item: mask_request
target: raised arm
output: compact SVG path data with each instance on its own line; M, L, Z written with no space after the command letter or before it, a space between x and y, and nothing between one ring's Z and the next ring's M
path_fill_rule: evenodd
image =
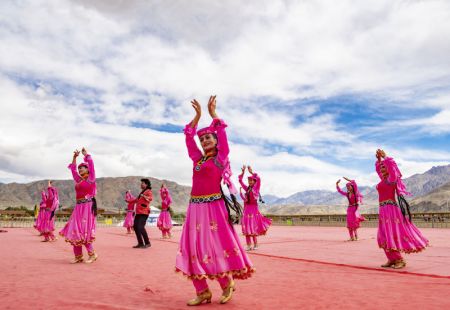
M184 132L185 136L185 141L187 148L189 156L194 163L198 162L202 157L202 153L198 147L194 139L196 132L198 123L200 119L201 115L201 107L197 100L193 99L191 103L196 113L195 117L193 119L189 124L185 126Z
M224 121L220 119L216 112L216 108L217 104L216 100L216 96L211 96L208 103L208 110L210 115L213 119L210 127L214 129L216 133L218 142L217 145L218 152L217 157L222 164L226 164L229 153L229 148L228 141L225 128L228 126Z
M258 195L259 196L261 184L261 180L257 173L253 173L253 177L255 178L255 184L253 186L253 191L257 199Z
M172 201L172 199L169 191L166 187L166 205L169 206L171 205Z
M80 151L76 150L75 149L73 156L72 163L68 165L68 168L71 170L72 176L75 182L77 183L81 181L81 177L78 173L77 169L77 165L76 161L78 156L79 156Z
M336 188L339 193L344 196L347 196L347 193L341 190L340 186L339 185L340 181L339 179L336 183Z
M257 173L254 173L251 166L248 166L248 170L250 174L251 174L255 181L254 186L253 184L252 190L254 194L256 197L256 199L259 195L260 188L261 184L261 180Z
M57 209L59 205L59 197L57 189L53 187L49 187L48 192L49 192L49 196L48 198L51 202L51 211L53 211Z
M85 161L88 165L89 175L88 180L93 183L97 180L96 179L94 163L91 156L87 153L87 151L83 146L82 153L84 156L84 163Z
M238 177L239 182L242 188L246 191L247 191L248 187L243 181L243 177L245 173L246 166L244 165L241 169L242 171L240 175Z
M203 156L194 139L196 132L196 127L191 127L191 123L187 125L186 126L184 130L185 136L185 141L189 156L194 163L198 162L202 157Z

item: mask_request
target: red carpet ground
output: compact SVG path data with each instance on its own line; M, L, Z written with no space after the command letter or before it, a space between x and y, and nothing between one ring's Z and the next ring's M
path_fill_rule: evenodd
M431 246L425 252L406 256L408 266L400 271L378 268L386 259L376 244L376 229L364 228L360 230L361 241L355 242L344 242L347 237L345 228L315 227L272 227L267 236L260 238L260 249L249 254L258 272L250 279L237 282L237 290L233 299L228 305L217 305L221 292L217 283L211 283L213 302L209 305L201 305L202 309L344 309L438 309L450 309L450 230L438 229L423 229L424 234L431 240ZM194 296L194 290L189 282L173 271L178 239L181 227L176 227L173 239L169 241L158 239L161 234L154 228L148 229L152 240L152 247L144 250L131 248L135 243L134 235L125 235L123 228L109 228L99 229L95 246L100 259L93 264L68 264L72 258L71 247L62 240L52 243L41 243L36 231L26 228L14 228L0 234L0 309L186 309L185 302Z

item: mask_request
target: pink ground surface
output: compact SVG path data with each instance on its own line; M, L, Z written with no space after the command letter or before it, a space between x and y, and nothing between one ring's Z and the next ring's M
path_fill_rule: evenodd
M249 254L258 272L250 279L237 282L237 290L232 301L225 306L216 304L222 292L217 283L211 283L213 302L209 305L203 305L201 309L223 308L234 309L388 309L395 307L399 309L450 309L450 230L434 229L423 229L424 234L431 240L431 246L425 252L406 256L408 265L403 271L387 270L377 267L386 260L376 243L376 229L364 228L360 230L361 241L355 242L345 242L347 235L344 228L320 227L271 227L267 236L260 238L260 249ZM41 243L34 229L22 228L8 229L8 233L0 233L0 309L186 309L185 302L195 294L191 283L173 272L175 256L181 228L175 227L173 240L160 240L159 230L148 228L153 247L144 250L131 248L135 243L134 235L126 235L123 228L99 228L95 246L100 259L93 264L68 264L72 257L71 247L62 240L52 243Z

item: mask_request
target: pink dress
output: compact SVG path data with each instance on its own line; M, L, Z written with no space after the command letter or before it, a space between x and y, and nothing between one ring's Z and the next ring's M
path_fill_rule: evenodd
M45 191L43 190L41 193L41 200L40 204L38 217L37 217L34 225L35 229L42 233L44 217L45 217L45 212L47 196Z
M94 164L90 155L86 155L84 161L88 164L89 176L87 179L82 179L78 172L75 164L71 164L67 167L71 170L75 184L76 198L77 200L76 205L68 221L65 226L60 232L61 236L65 237L65 240L74 246L78 246L91 243L95 240L96 228L96 217L93 210L93 205L96 193L96 182Z
M45 234L52 233L55 229L55 218L54 214L59 205L59 198L57 189L53 187L48 187L46 203L45 214L43 218L42 232Z
M243 183L243 176L242 173L239 177L239 181L241 185L245 192L244 196L241 192L241 197L244 202L244 207L243 216L241 221L242 231L243 235L248 236L254 236L265 235L271 224L272 220L265 217L261 214L258 208L258 203L259 193L261 182L260 178L257 174L253 174L253 178L255 179L254 187L249 189L249 187Z
M340 186L336 186L337 191L342 195L347 197L348 201L349 201L349 205L347 209L347 228L352 229L357 229L360 227L360 223L366 219L358 212L359 203L358 199L359 198L355 195L351 193L347 193L343 191L338 187Z
M134 224L134 216L135 202L136 198L128 191L126 193L125 200L127 203L127 214L126 214L124 222L123 227L130 228L132 228Z
M407 253L421 252L430 243L422 234L416 226L406 217L402 213L396 201L396 191L402 195L407 192L405 187L401 179L401 175L393 159L387 157L384 162L389 172L389 179L382 179L378 185L377 190L379 194L379 224L377 237L378 245L386 251L395 251ZM377 163L377 171L382 178L378 161Z
M160 189L160 194L162 203L161 208L161 212L158 218L157 225L158 228L162 231L169 231L172 227L172 221L171 216L169 211L170 205L172 201L170 194L167 188L166 189L165 187Z
M193 162L193 182L190 201L187 211L176 259L176 271L181 272L190 279L212 279L230 276L240 279L244 279L250 277L254 270L234 228L229 222L227 209L222 196L221 185L222 173L228 160L229 148L225 129L227 125L221 120L215 119L210 126L216 130L218 142L217 148L218 152L217 156L209 158L203 157L194 140L196 129L187 125L184 131L189 155Z

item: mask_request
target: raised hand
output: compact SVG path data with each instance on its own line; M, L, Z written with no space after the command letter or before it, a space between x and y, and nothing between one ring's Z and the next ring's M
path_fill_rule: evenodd
M241 169L243 175L245 172L246 167L244 164Z
M208 103L208 109L210 116L214 119L218 118L216 111L217 102L216 101L216 96L214 95L215 96L210 96Z
M200 119L201 115L201 106L199 102L195 99L194 98L191 102L191 104L194 109L196 113L195 117L194 118L191 123L191 127L193 128L196 127Z
M72 153L74 153L73 156L74 159L78 157L80 153L80 151L76 150Z
M250 174L254 174L253 173L251 166L249 166L247 167Z
M378 161L381 161L381 159L386 157L386 155L385 151L381 149L377 149L376 154L376 159L377 157Z
M337 186L341 181L340 178L336 183Z
M81 153L85 156L87 156L87 154L88 154L86 149L84 148L86 147L83 147L81 152L83 152Z

